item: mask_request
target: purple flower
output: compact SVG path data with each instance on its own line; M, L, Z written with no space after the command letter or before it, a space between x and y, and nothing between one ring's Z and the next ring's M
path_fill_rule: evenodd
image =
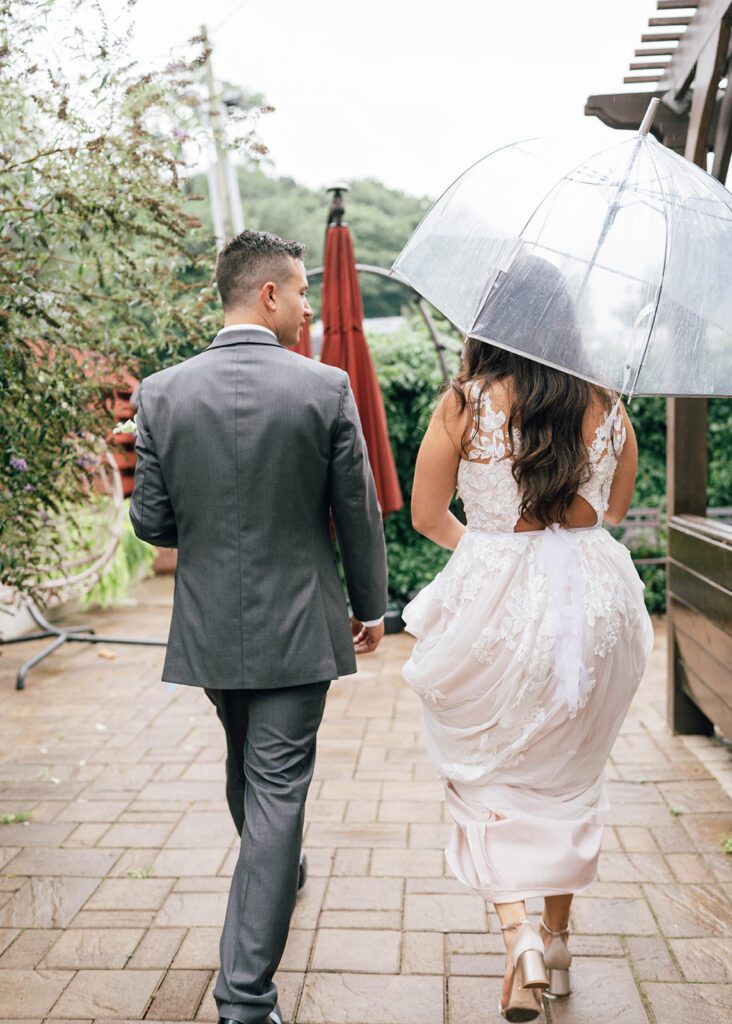
M26 472L28 469L28 465L26 460L22 457L12 457L10 460L10 465L12 469L18 472Z
M93 455L87 454L83 454L76 459L76 463L83 469L87 471L96 467L98 463L98 459Z
M29 483L25 485L23 489L25 493L31 493L35 492L36 488L34 484Z

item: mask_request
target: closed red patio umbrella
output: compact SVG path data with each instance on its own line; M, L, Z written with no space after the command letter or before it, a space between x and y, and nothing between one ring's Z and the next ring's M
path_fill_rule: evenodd
M312 345L309 322L306 322L300 330L297 344L291 350L309 358L313 358Z
M382 513L386 515L401 508L403 501L390 444L385 409L374 366L363 331L363 309L356 268L353 244L349 229L337 214L327 231L323 279L323 300L322 311L323 331L322 362L344 369L348 373L363 429Z

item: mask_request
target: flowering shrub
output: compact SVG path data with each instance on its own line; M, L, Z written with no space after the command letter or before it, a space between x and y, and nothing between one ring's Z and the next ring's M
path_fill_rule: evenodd
M96 467L95 438L106 435L110 425L104 401L108 383L121 368L139 376L206 345L214 332L217 310L211 286L214 243L189 213L191 196L185 196L185 161L197 161L208 140L201 127L203 40L193 40L182 55L157 72L130 64L123 29L117 38L106 23L102 5L90 0L0 0L0 389L0 581L31 594L40 574L62 563L65 551L49 523L73 508L86 493ZM262 149L252 132L252 109L235 113L227 128L240 153L255 154Z

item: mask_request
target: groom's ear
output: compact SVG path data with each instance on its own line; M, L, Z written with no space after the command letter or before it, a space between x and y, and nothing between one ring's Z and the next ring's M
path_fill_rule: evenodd
M277 286L275 282L269 281L263 285L260 294L262 301L268 310L273 311L277 309Z

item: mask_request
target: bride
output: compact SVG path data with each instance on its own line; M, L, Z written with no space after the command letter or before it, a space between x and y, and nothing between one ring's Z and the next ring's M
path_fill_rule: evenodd
M418 639L403 674L422 699L427 750L446 786L446 800L455 825L445 856L458 879L495 904L508 952L500 1010L507 1021L531 1021L541 1012L541 990L560 996L570 994L569 912L573 896L595 880L606 809L603 768L639 682L652 644L652 627L643 602L643 587L627 551L602 528L603 519L617 524L629 509L637 465L637 442L627 413L617 397L580 379L475 339L466 341L462 366L434 413L417 460L411 508L415 529L454 553L446 567L404 611L407 629ZM544 897L544 911L538 934L526 918L525 899ZM448 511L456 486L465 510L467 527Z

